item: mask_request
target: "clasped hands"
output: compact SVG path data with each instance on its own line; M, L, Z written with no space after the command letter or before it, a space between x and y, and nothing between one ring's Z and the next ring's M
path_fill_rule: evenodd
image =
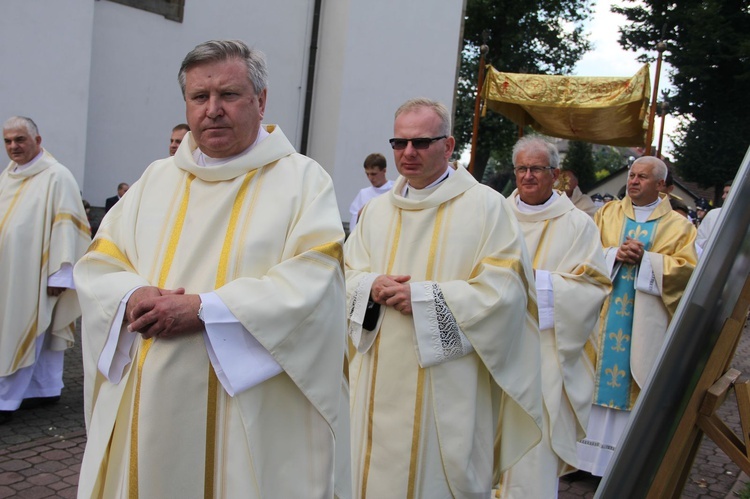
M164 338L172 337L201 330L204 326L197 314L201 301L198 294L185 294L185 289L166 290L153 286L145 286L136 290L130 297L126 305L125 318L128 323L128 331L140 333L145 340L157 336Z
M372 300L379 304L392 307L404 315L408 315L412 314L411 298L411 292L409 283L410 275L386 275L384 274L377 277L373 282L370 295Z
M641 241L627 237L625 241L618 249L615 259L624 263L628 264L639 265L645 252L644 245Z

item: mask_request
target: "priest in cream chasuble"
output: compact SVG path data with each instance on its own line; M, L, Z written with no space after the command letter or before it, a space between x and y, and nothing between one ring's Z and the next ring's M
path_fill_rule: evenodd
M400 176L391 192L369 202L345 246L349 326L352 348L350 364L353 486L355 497L458 498L489 498L501 470L511 465L540 440L541 398L539 343L531 267L518 225L502 196L476 181L464 168L452 169L447 163L455 140L449 136L450 120L444 105L424 99L413 99L398 110L391 142Z
M575 207L565 193L553 190L554 183L562 173L558 170L559 158L556 146L538 137L530 136L518 140L513 150L513 161L518 189L511 194L509 201L522 229L527 247L532 256L535 278L541 340L542 376L545 427L543 441L503 475L502 498L553 498L557 496L558 477L577 468L576 442L585 436L594 388L594 366L584 352L586 343L596 337L598 320L602 304L611 287L597 228L590 216Z
M5 122L3 128L6 150L12 161L0 175L0 299L0 423L8 421L25 398L40 398L49 401L59 399L63 385L63 351L74 344L75 320L81 315L73 282L73 266L83 254L91 240L89 227L77 183L71 172L41 146L42 139L34 122L26 117L12 117Z
M655 157L641 157L632 164L627 185L628 195L621 201L610 202L597 212L595 221L600 230L608 268L613 278L613 290L602 308L597 346L587 351L596 366L596 384L591 417L586 438L578 446L580 468L599 476L603 474L624 430L627 420L640 391L646 382L664 342L667 328L696 264L695 229L685 218L672 211L668 198L658 192L666 177L666 165Z
M345 345L345 286L343 274L343 230L330 178L318 163L297 153L278 126L260 126L266 95L265 83L256 89L247 72L265 74L263 55L234 40L202 43L187 56L180 74L186 81L187 118L191 128L173 157L154 162L106 216L89 251L74 269L83 307L85 395L88 436L79 485L79 497L196 498L349 497L348 416L343 368Z

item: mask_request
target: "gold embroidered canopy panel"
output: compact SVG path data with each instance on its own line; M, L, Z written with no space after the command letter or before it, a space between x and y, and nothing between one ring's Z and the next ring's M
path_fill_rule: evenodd
M644 146L647 127L648 104L650 89L649 66L645 65L632 77L589 77L504 73L488 65L482 93L487 108L499 113L520 126L531 126L540 133L561 138L617 146Z

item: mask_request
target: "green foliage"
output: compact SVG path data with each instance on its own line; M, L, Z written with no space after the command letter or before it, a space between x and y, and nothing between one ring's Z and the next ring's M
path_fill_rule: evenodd
M578 141L569 141L567 154L562 162L562 168L568 170L572 170L578 179L580 189L585 192L596 182L594 156L591 143Z
M634 7L613 7L613 11L623 14L632 23L621 29L621 46L634 51L647 50L651 52L639 56L642 61L652 60L655 56L654 48L661 36L662 28L666 26L664 41L667 47L663 57L673 68L669 76L678 93L669 99L670 108L677 114L687 118L679 128L678 137L674 138L676 167L682 176L705 187L713 186L718 201L724 182L733 178L750 143L750 100L746 97L750 86L750 2L746 0L683 0L679 2L659 0L639 0L639 5Z
M490 49L485 62L490 63L500 71L542 74L569 74L577 62L590 47L583 24L592 14L592 0L467 0L464 30L464 47L459 75L454 132L457 142L457 153L471 145L478 68L480 57L479 48L482 44L482 32L486 30L490 33L487 45ZM494 112L489 112L481 119L475 163L474 176L481 180L484 176L485 168L491 156L510 158L511 149L518 136L518 129L513 123Z
M606 176L619 170L626 164L626 162L621 151L612 146L598 146L597 150L594 153L594 170L596 171L598 176L600 171L603 172L601 176Z
M739 498L742 499L750 499L750 483L745 483L743 488L739 493Z

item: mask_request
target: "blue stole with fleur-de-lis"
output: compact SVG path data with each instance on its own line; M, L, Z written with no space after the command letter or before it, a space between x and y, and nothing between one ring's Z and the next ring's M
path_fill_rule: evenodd
M603 328L604 333L600 346L596 388L594 404L621 410L632 410L631 390L632 380L630 365L631 343L635 297L636 265L622 264L613 280L613 287L610 297L609 306ZM621 241L625 241L626 236L644 242L644 251L650 249L658 220L638 222L626 217Z

